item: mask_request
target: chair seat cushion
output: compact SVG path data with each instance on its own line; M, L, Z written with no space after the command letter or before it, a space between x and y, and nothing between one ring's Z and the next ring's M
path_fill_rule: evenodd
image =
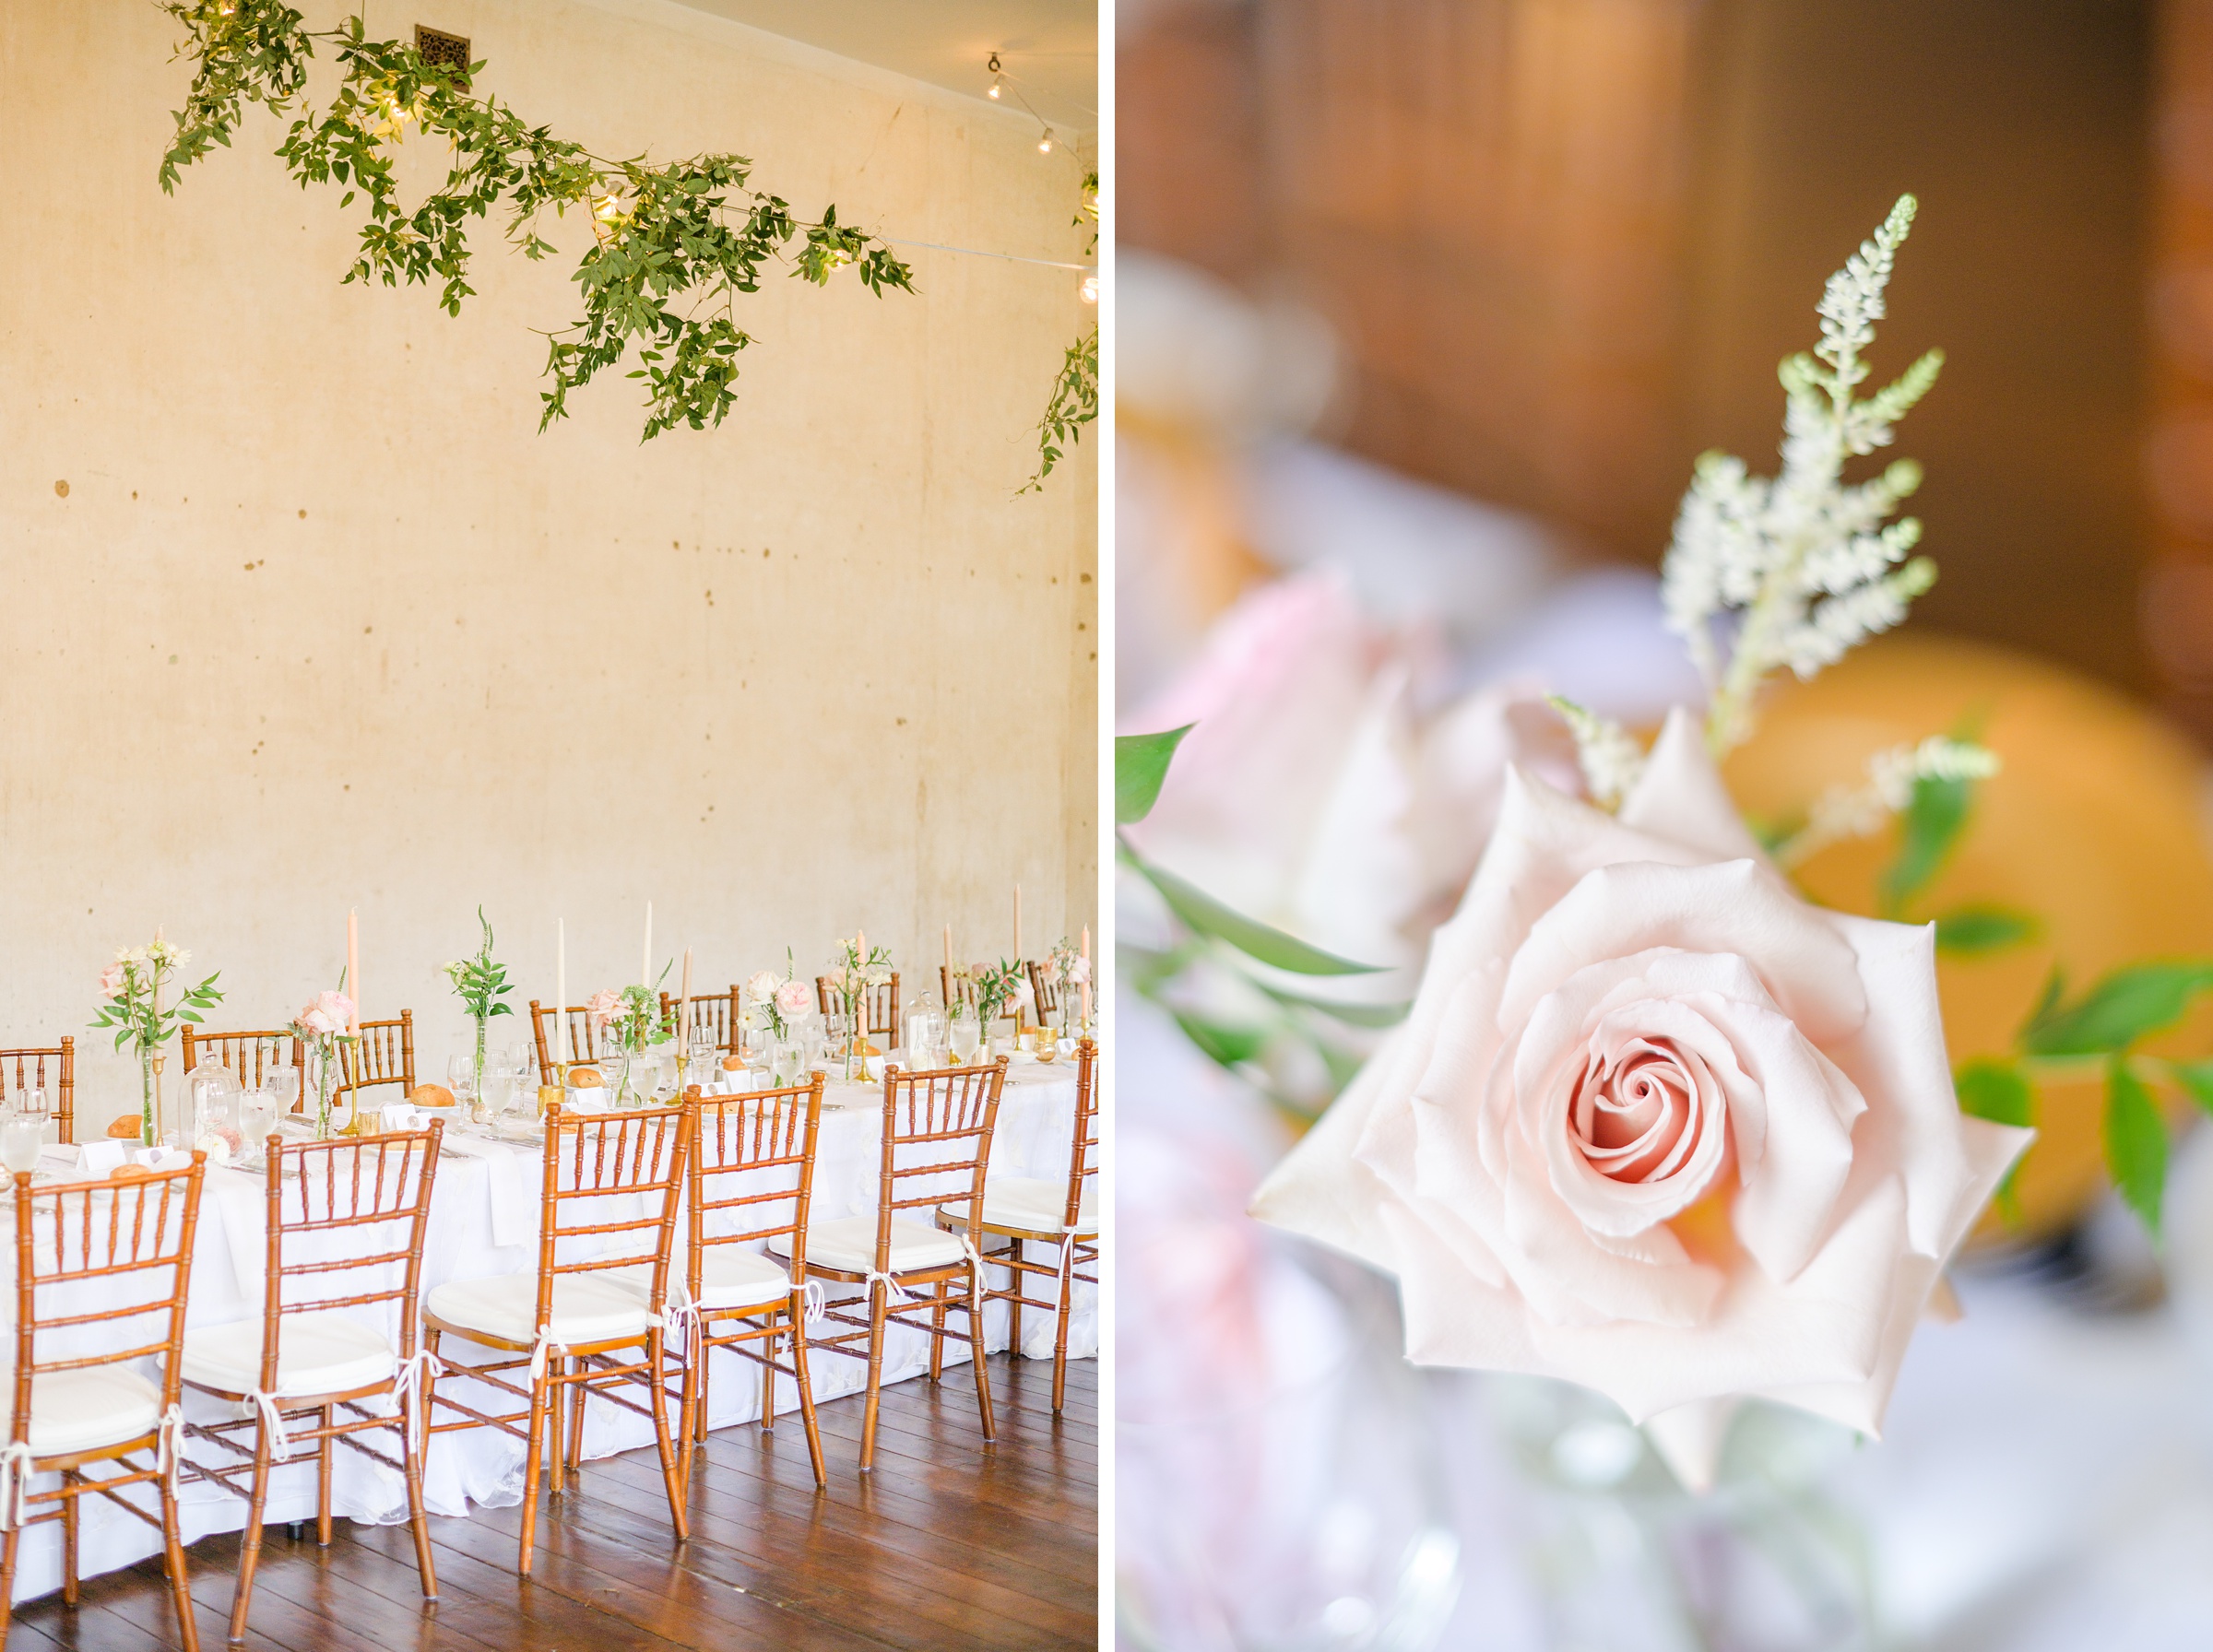
M781 1305L792 1291L787 1268L771 1257L730 1243L706 1245L702 1260L702 1287L699 1305L707 1309L744 1310ZM643 1297L651 1292L652 1265L643 1264L611 1274ZM669 1278L669 1294L680 1300L686 1289L680 1268L672 1262Z
M150 1380L120 1365L33 1375L29 1444L33 1454L40 1457L70 1455L139 1438L157 1431L161 1410L160 1390ZM13 1379L0 1383L0 1438L7 1438L12 1422Z
M982 1219L986 1228L1019 1230L1059 1236L1066 1216L1067 1183L1035 1177L989 1175L987 1179ZM1079 1208L1078 1237L1095 1238L1098 1231L1095 1182L1085 1183ZM964 1202L940 1207L942 1213L958 1221L965 1220L967 1208Z
M338 1311L286 1314L281 1319L276 1396L302 1396L347 1392L392 1379L397 1374L397 1357L384 1333ZM260 1386L264 1322L258 1319L187 1329L180 1370L185 1382L228 1393L245 1394Z
M864 1214L809 1224L805 1251L809 1265L863 1274L875 1269L877 1216ZM956 1236L916 1221L896 1219L891 1223L889 1268L893 1274L960 1263L964 1254ZM779 1235L769 1240L770 1250L781 1255L789 1255L790 1236Z
M605 1273L556 1275L551 1300L550 1334L554 1341L572 1346L644 1337L658 1316L648 1311L642 1290ZM506 1342L527 1345L536 1341L537 1278L535 1271L447 1282L428 1292L426 1313L462 1333L481 1332Z

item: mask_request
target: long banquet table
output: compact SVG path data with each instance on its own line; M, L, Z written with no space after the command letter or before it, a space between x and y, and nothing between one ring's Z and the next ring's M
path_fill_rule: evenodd
M454 1149L438 1162L424 1250L423 1294L444 1281L527 1271L537 1264L542 1150L535 1140L512 1144L465 1132L449 1132ZM188 1325L195 1328L258 1319L265 1293L266 1182L262 1174L222 1167L208 1171L194 1251ZM1074 1072L1064 1064L1023 1063L1009 1069L991 1152L992 1172L1063 1181L1069 1170L1075 1101ZM829 1220L875 1210L881 1164L882 1086L832 1083L824 1093L811 1220ZM450 1516L521 1501L524 1445L498 1429L476 1428L434 1436L425 1465L425 1495L431 1512ZM159 1552L159 1533L98 1497L81 1499L80 1573L89 1577ZM333 1513L361 1522L396 1524L407 1516L403 1478L352 1450L334 1454ZM716 1351L709 1383L710 1427L724 1428L761 1417L761 1367L727 1350ZM202 1479L184 1482L179 1498L184 1541L243 1527L246 1503ZM59 1523L30 1528L21 1541L14 1595L20 1601L57 1589L62 1582ZM595 1458L653 1442L646 1419L596 1398L588 1407L583 1452ZM314 1518L314 1455L273 1473L266 1518L273 1523ZM928 1371L929 1337L894 1326L886 1339L883 1381L906 1381ZM817 1401L859 1391L866 1382L863 1363L824 1351L810 1361ZM1097 1351L1096 1288L1078 1283L1073 1295L1069 1357L1089 1357ZM497 1356L447 1338L443 1352L450 1366L439 1387L472 1404L493 1394L450 1373L460 1365ZM1049 1308L1024 1312L1022 1355L1051 1359L1057 1324ZM190 1422L227 1421L232 1412L219 1401L186 1389L183 1408ZM987 1346L996 1352L1008 1345L1008 1308L1001 1303L987 1310ZM777 1416L798 1408L794 1384L779 1377L775 1408ZM833 1439L824 1441L832 1476L857 1473ZM187 1456L231 1460L195 1440ZM831 1300L858 1299L860 1288L830 1286ZM950 1339L946 1361L965 1363L965 1345ZM1032 1278L1030 1295L1043 1298L1049 1282ZM50 1474L34 1480L36 1489L57 1483Z

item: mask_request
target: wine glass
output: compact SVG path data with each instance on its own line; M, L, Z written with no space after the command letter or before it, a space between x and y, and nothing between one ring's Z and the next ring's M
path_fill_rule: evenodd
M950 1019L948 1030L950 1049L956 1065L968 1066L975 1064L981 1038L980 1025L975 1014L964 1006Z
M482 1123L494 1124L513 1107L519 1090L518 1075L508 1066L503 1062L488 1066L484 1075L481 1101Z
M45 1117L18 1109L0 1115L0 1162L12 1175L36 1171L42 1147Z
M34 1084L18 1091L17 1104L18 1110L39 1120L41 1128L50 1121L52 1113L50 1093L46 1086Z
M264 1085L272 1098L275 1116L289 1115L297 1107L302 1096L302 1074L297 1067L282 1066L269 1068L265 1075ZM276 1120L273 1116L271 1123L272 1128Z
M279 1108L277 1092L265 1077L264 1084L242 1092L238 1103L241 1132L243 1139L243 1162L260 1163L266 1150L266 1139L273 1128Z

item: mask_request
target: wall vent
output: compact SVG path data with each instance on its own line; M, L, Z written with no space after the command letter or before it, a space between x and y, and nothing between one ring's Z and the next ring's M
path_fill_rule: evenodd
M463 88L467 88L470 40L417 24L414 32L414 42L418 53L427 66L449 71Z

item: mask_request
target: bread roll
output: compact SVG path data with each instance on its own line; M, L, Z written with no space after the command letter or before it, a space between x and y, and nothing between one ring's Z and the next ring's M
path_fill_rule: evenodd
M141 1118L136 1115L124 1115L110 1122L105 1134L110 1138L123 1139L135 1139L141 1134Z
M148 1166L136 1164L124 1164L111 1172L108 1179L113 1182L123 1182L150 1178L155 1173Z
M456 1099L452 1092L444 1086L433 1083L424 1083L417 1086L408 1096L408 1103L420 1107L432 1107L450 1108L456 1104Z
M732 1072L744 1070L746 1064L741 1056L733 1054L723 1056L720 1065L723 1070Z
M602 1076L596 1068L588 1066L579 1066L570 1068L569 1081L572 1088L584 1089L598 1088L603 1085Z

